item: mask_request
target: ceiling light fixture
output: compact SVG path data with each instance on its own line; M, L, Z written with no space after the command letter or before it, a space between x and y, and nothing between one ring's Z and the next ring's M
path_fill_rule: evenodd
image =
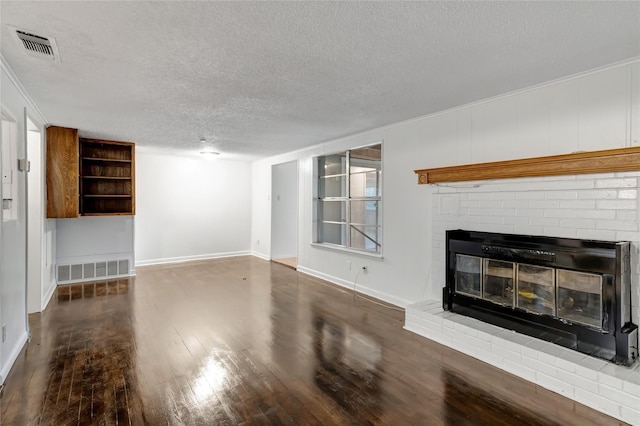
M210 158L214 158L219 155L220 155L220 153L214 150L213 144L211 142L207 142L205 138L201 138L200 141L200 153L203 157Z

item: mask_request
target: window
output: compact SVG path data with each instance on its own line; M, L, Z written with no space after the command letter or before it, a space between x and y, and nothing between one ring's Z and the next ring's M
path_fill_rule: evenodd
M381 253L382 222L381 217L382 206L381 181L382 165L381 144L371 145L334 154L316 157L315 166L316 185L315 210L316 225L314 242L342 247L377 254Z

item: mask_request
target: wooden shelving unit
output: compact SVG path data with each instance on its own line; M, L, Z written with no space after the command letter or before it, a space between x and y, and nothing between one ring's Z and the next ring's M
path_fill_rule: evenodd
M135 151L133 143L80 138L80 214L84 216L101 215L135 215L135 162Z

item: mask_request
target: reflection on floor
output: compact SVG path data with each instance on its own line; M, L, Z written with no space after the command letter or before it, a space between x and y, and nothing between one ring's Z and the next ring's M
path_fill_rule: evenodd
M103 281L98 281L87 283L81 283L58 286L56 294L59 302L76 300L82 298L100 297L102 296L128 293L129 289L130 278L122 278Z
M282 258L280 259L272 259L272 261L289 267L295 269L297 269L297 258Z
M225 425L248 424L300 425L304 424L473 425L568 425L619 424L611 418L467 356L403 330L404 314L353 296L350 292L278 264L248 256L137 268L135 281L61 287L44 314L30 315L31 339L19 356L6 381L4 395L0 400L0 422L4 425Z

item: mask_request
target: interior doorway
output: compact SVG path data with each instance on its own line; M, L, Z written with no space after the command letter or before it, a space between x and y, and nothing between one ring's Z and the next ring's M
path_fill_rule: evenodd
M272 165L271 218L271 260L296 269L297 265L298 239L298 161Z
M50 290L47 285L51 283L45 279L46 257L45 231L46 233L45 210L44 155L42 133L28 116L26 120L27 130L26 138L27 142L27 158L29 162L29 173L27 173L27 309L28 313L40 312L45 308L46 299L44 290Z

